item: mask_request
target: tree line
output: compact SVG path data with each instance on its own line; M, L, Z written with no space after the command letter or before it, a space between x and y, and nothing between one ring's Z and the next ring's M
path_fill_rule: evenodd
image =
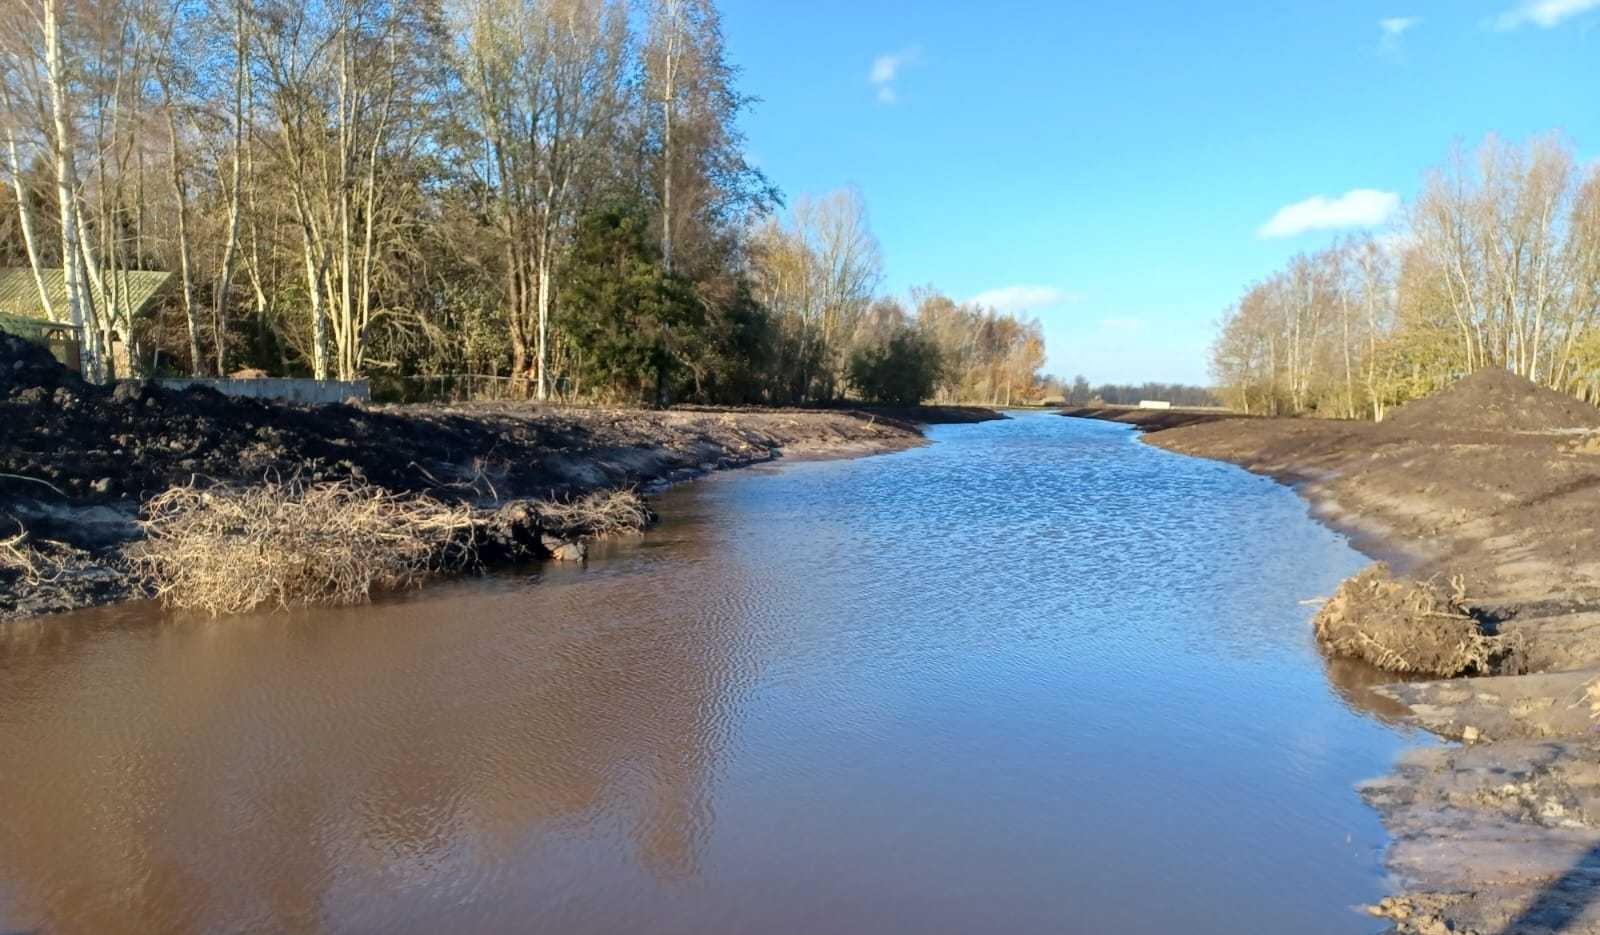
M164 370L206 375L248 368L320 378L404 380L435 374L484 374L510 392L545 399L794 403L857 396L1007 402L1031 392L1044 347L1037 323L957 303L929 288L905 302L881 295L882 262L861 195L849 189L784 205L780 192L748 159L738 120L751 105L727 56L715 0L13 0L0 11L0 264L33 269L48 317L80 328L84 370L99 379ZM124 273L171 270L175 284L148 316L135 316ZM64 275L65 301L52 301L44 273Z
M1600 307L1600 167L1578 165L1571 143L1552 133L1518 146L1490 136L1472 155L1457 152L1444 166L1430 172L1399 227L1385 235L1346 238L1319 252L1295 256L1286 268L1255 284L1223 316L1211 356L1213 375L1228 405L1250 412L1381 419L1389 407L1425 395L1479 368L1500 367L1562 392L1600 403L1600 333L1593 327Z

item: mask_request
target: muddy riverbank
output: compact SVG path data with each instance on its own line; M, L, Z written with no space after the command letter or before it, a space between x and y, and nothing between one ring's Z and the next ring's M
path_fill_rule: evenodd
M126 563L126 549L140 538L140 505L169 488L184 484L249 486L268 478L300 477L310 482L354 480L383 490L487 507L519 499L564 501L596 491L628 488L653 489L707 472L789 457L833 457L896 450L923 443L919 425L1001 418L990 409L957 407L885 410L689 409L666 411L571 409L520 404L374 406L336 405L310 407L227 397L202 388L174 392L135 382L106 387L86 384L35 346L0 333L0 573L0 621L141 596L145 589Z
M1358 545L1395 563L1414 582L1452 582L1463 590L1463 604L1508 651L1492 676L1393 685L1380 691L1407 706L1415 723L1464 746L1420 750L1404 758L1393 775L1363 788L1394 837L1387 860L1403 891L1374 909L1403 933L1600 933L1600 597L1600 412L1501 372L1483 372L1432 398L1400 408L1381 424L1262 418L1143 423L1148 443L1171 451L1230 462L1295 486L1322 519L1353 533ZM1117 417L1119 413L1072 412L1079 417Z

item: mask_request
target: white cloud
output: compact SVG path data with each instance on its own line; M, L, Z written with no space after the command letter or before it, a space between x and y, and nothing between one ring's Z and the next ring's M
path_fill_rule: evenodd
M1424 21L1419 16L1397 16L1380 19L1378 23L1382 34L1379 44L1380 51L1393 58L1399 58L1402 53L1403 36L1420 25Z
M868 74L869 84L874 87L878 101L885 104L893 104L897 99L897 94L894 84L901 72L906 66L916 64L920 58L920 53L915 47L900 52L883 54L874 59Z
M1600 0L1520 0L1517 6L1503 13L1493 21L1494 28L1501 30L1512 30L1527 25L1533 25L1546 29L1554 27L1566 20L1592 10L1600 9Z
M1262 238L1277 238L1290 237L1312 231L1374 226L1385 223L1400 207L1400 197L1395 193L1366 189L1355 189L1333 199L1320 195L1281 208L1258 232Z
M1079 301L1079 296L1055 287L1034 285L1014 285L989 290L972 297L970 303L991 308L1003 313L1014 314L1037 311Z
M1402 17L1392 17L1381 19L1379 23L1380 28L1386 37L1397 39L1408 31L1420 25L1423 21L1421 17L1413 16L1406 16Z
M878 85L885 84L893 81L905 61L903 55L897 54L886 54L875 59L869 75L869 82Z

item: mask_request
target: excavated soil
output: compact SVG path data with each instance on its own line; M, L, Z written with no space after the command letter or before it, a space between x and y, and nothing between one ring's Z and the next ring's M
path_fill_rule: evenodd
M1381 424L1260 418L1195 421L1173 427L1147 426L1147 442L1169 450L1231 462L1296 486L1321 518L1348 531L1360 547L1389 559L1399 576L1371 568L1350 581L1318 617L1324 643L1339 651L1414 672L1477 677L1397 684L1377 690L1415 723L1465 746L1421 749L1401 762L1395 775L1368 785L1363 792L1382 814L1394 840L1387 860L1403 891L1372 909L1400 933L1501 935L1600 934L1600 456L1600 411L1503 371L1482 371L1433 396L1398 408ZM1368 646L1373 641L1401 647L1397 656Z
M919 422L973 421L1001 416L989 410L957 407L879 412L854 410L639 410L563 409L518 403L390 406L343 405L303 406L230 397L202 388L173 391L134 381L106 387L84 383L37 346L0 333L0 543L21 536L37 561L26 571L0 551L0 620L128 597L138 592L118 561L122 548L140 536L135 521L141 502L178 484L250 485L267 477L363 481L394 492L423 493L444 501L490 503L519 498L562 500L596 490L675 482L713 469L740 466L788 455L843 455L897 449L921 443Z
M1478 371L1464 378L1443 392L1399 407L1384 420L1383 427L1403 432L1447 427L1456 431L1477 431L1534 433L1580 431L1600 428L1600 410L1582 401L1538 385L1502 369L1492 368Z

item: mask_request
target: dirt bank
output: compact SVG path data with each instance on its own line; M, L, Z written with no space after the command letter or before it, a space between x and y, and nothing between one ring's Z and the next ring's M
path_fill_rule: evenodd
M920 423L1001 418L991 410L955 407L890 410L714 410L651 411L553 408L521 404L307 407L227 397L205 389L165 391L148 384L124 383L111 388L85 384L33 345L0 335L0 620L137 596L141 587L125 570L124 549L141 535L136 523L141 503L178 484L249 485L270 477L360 481L393 492L425 494L449 502L493 503L522 498L561 501L601 489L660 486L710 471L791 456L838 456L900 449L921 443Z
M1600 933L1600 582L1600 412L1503 372L1486 370L1431 398L1399 408L1382 424L1258 418L1144 423L1148 442L1168 450L1231 462L1296 486L1321 517L1352 532L1362 547L1390 559L1410 581L1436 589L1449 582L1457 602L1495 643L1494 676L1392 685L1379 693L1406 706L1414 722L1464 746L1421 750L1403 760L1394 775L1364 788L1395 838L1387 859L1403 891L1374 909L1403 933Z
M1147 409L1125 406L1098 406L1062 409L1061 414L1066 416L1116 422L1133 425L1147 431L1159 431L1186 425L1240 418L1237 414L1223 410L1211 409Z

